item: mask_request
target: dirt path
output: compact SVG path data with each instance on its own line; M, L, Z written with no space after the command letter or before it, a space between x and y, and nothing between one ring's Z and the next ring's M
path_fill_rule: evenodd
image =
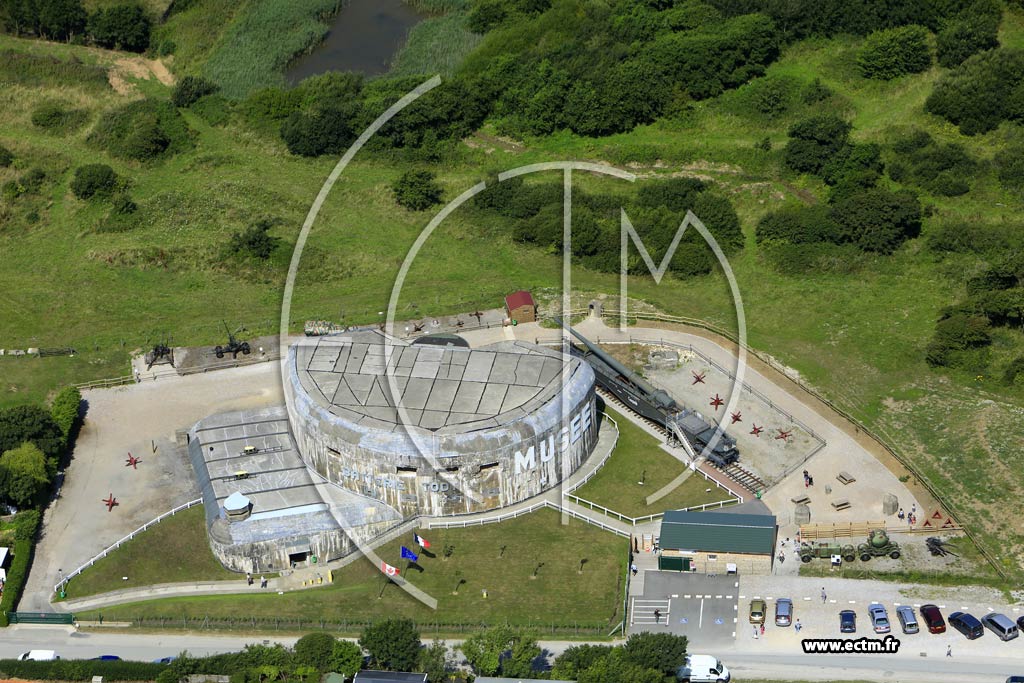
M164 85L173 86L175 82L175 78L160 59L149 60L139 56L119 57L111 66L108 72L108 80L112 88L117 92L124 95L134 94L138 88L127 79L139 79L148 80L154 77Z

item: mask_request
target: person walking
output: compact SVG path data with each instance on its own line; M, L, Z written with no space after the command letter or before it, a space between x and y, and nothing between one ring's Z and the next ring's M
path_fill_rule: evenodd
M632 576L636 576L638 572L638 569L634 562L630 568Z
M802 625L799 619L797 619L794 625L794 630L798 633L802 630Z
M661 617L660 609L655 608L654 612L654 616L656 621L656 623L660 623L660 615Z
M759 629L757 625L753 625L753 630L754 638L757 639L759 638Z
M254 582L251 572L247 572L246 577L247 585L251 586Z
M951 649L951 645L947 645L947 651L946 656L948 657L952 657Z
M763 622L760 626L760 634L763 635L764 635L765 631L765 626Z
M826 591L824 587L822 587L821 592L821 597L822 603L828 602L827 601L827 596Z
M263 588L267 588L268 586L268 582L265 576L261 576L260 581L260 587Z

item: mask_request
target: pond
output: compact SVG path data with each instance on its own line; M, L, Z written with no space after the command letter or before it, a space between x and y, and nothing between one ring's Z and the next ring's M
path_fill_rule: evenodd
M414 10L400 0L350 0L334 18L326 39L310 53L294 60L285 71L285 78L292 85L309 76L332 71L348 71L357 72L370 76L386 73L393 57L404 43L411 28L424 19L425 15Z

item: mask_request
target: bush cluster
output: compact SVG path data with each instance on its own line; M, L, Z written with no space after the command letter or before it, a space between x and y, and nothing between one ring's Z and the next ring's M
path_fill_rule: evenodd
M215 93L220 88L214 83L199 76L186 76L178 82L172 91L171 96L171 100L175 107L186 108L194 104L202 97Z
M435 173L423 170L412 170L404 173L393 183L392 188L396 202L401 206L414 211L422 211L440 203L443 190L436 180Z
M5 582L3 595L0 599L0 626L8 626L7 612L13 611L19 599L30 569L33 549L33 542L29 540L16 540L12 550L12 557L10 567L7 571L7 581ZM0 671L8 673L4 667L0 665Z
M915 131L895 141L893 149L898 158L888 165L889 176L897 182L913 184L934 194L946 196L958 196L966 193L971 189L968 181L976 172L978 165L959 144L943 144L935 141L925 131Z
M81 126L87 118L88 114L85 110L67 108L64 104L56 102L47 102L40 105L32 112L31 121L34 126L52 132L69 132Z
M105 198L111 196L118 186L119 178L110 166L103 164L89 164L76 169L74 177L71 182L70 188L76 197L83 200L95 198Z
M89 141L106 150L115 157L146 161L168 156L190 149L193 145L193 134L177 109L170 102L147 99L142 99L105 112L89 136Z
M0 168L5 168L10 166L13 162L15 158L13 152L0 144Z
M1024 50L1000 48L972 56L938 81L925 103L926 111L938 115L959 126L961 133L968 135L981 134L994 129L1003 121L1020 120L1024 115Z
M156 663L132 661L70 660L39 661L0 660L0 672L4 677L38 681L91 681L94 676L102 676L104 681L120 682L125 681L154 681L166 669L166 665Z
M921 26L909 25L876 32L869 35L858 55L858 66L862 75L867 78L889 80L903 75L921 72L931 67L931 51L928 41L928 30Z

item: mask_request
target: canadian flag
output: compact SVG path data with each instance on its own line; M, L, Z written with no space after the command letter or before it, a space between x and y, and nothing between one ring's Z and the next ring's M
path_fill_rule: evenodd
M399 569L386 563L387 562L381 561L381 568L382 572L389 576L395 576L399 574Z

